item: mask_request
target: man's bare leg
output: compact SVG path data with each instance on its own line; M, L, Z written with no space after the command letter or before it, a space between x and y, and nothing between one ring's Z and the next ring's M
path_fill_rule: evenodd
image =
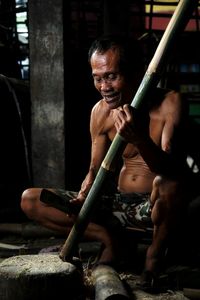
M160 176L157 176L154 181L153 185L153 189L151 197L152 203L152 220L154 227L152 243L147 250L145 265L145 269L143 281L145 285L145 279L153 282L153 278L157 276L164 266L165 255L168 248L169 242L177 227L180 223L181 213L184 203L182 203L183 199L178 186L177 182L172 180L166 179Z
M53 230L62 234L67 237L76 219L76 215L69 215L53 207L51 207L40 201L41 188L31 188L24 191L22 195L21 202L21 207L25 214L32 220L36 221L41 225L49 229ZM84 238L91 241L98 241L104 245L102 248L101 254L98 261L100 263L112 263L115 259L114 251L113 246L113 241L111 236L105 228L97 224L93 223L89 223L86 229L84 234Z

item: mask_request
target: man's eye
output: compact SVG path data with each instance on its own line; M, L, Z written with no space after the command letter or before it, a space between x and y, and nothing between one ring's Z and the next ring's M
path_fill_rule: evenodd
M101 78L99 77L94 77L95 82L100 83L101 82Z
M109 80L115 80L117 78L117 74L109 74L108 77Z

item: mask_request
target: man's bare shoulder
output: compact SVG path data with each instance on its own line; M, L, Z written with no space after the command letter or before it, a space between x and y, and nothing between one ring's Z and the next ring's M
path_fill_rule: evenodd
M167 122L172 125L175 124L179 124L184 122L187 120L189 111L187 102L182 95L182 94L177 91L173 90L162 89L158 88L155 92L150 100L150 114L151 118L155 120L159 120L163 122Z
M166 91L164 99L167 102L172 102L170 103L177 105L175 104L180 104L181 102L181 93L177 91L173 90L168 90L170 91Z
M99 101L93 106L91 114L91 125L93 129L95 128L97 129L98 127L98 131L104 133L108 132L114 124L114 122L112 116L112 111L104 100L103 99Z
M91 114L91 117L97 119L95 120L104 121L110 116L111 110L109 108L109 107L106 102L102 99L99 101L93 106Z
M163 101L163 110L166 112L171 113L178 114L183 117L183 116L187 116L189 111L188 102L186 98L179 92L173 90L168 92L167 92Z
M187 105L181 93L177 91L173 90L162 89L158 89L156 95L155 100L156 98L155 103L157 104L157 108L158 107L166 112L179 111L181 112L183 108Z
M104 104L106 104L104 100L102 99L100 100L96 103L94 105L92 109L92 113L96 113L95 112L106 108L105 107L106 105Z

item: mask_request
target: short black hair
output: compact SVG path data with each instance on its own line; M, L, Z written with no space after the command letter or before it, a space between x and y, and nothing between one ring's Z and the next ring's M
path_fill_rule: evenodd
M127 38L126 36L120 35L104 35L94 40L94 41L91 45L91 46L88 52L88 60L90 64L90 62L92 54L96 51L101 54L103 54L110 49L116 49L119 51L119 55L120 59L119 63L120 73L121 71L125 76L130 77L139 71L144 70L144 64L143 53L142 48L139 41L134 38Z

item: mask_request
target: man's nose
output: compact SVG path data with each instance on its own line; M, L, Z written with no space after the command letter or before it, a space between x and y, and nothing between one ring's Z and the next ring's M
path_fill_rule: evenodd
M109 83L105 78L103 81L102 79L101 86L101 90L103 91L107 91L111 89L112 87L111 83Z

